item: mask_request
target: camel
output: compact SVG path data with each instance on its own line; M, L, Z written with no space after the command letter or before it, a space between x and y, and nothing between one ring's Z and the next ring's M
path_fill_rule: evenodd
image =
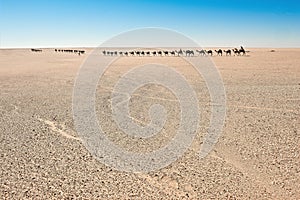
M224 51L226 54L226 56L231 56L231 50L229 48L228 50L224 50Z
M239 56L240 55L240 51L236 48L232 49L232 50L236 56Z
M153 56L156 56L157 54L156 50L155 52L154 50L152 53Z
M208 55L213 56L213 51L211 50L206 51L205 49L205 51Z
M175 52L179 55L177 56L183 55L183 50L181 48L179 51L175 50Z
M240 54L246 55L246 53L245 49L241 46L240 50L239 51Z
M175 51L170 51L170 55L175 56Z
M166 56L170 53L168 51L163 51L165 56Z
M194 56L194 51L192 50L187 50L183 52L187 53L186 54L186 56Z
M150 56L150 51L147 51L146 54L148 56Z
M102 50L103 55L106 56L107 51L106 53L105 49L103 52Z
M161 56L162 56L162 51L158 51L157 54Z
M135 51L136 55L140 56L140 51Z
M201 55L204 56L206 54L204 50L203 49L201 50L196 50L196 52L200 53L197 55Z
M223 52L220 48L219 50L215 50L215 52L216 52L218 56L222 56Z

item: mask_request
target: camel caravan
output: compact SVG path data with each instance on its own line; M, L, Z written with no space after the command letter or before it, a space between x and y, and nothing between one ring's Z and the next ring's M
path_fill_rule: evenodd
M42 50L40 49L31 49L32 52L42 52Z
M188 56L186 57L193 56L215 56L213 55L222 56L224 55L229 56L245 56L247 51L241 46L240 49L235 48L233 49L228 49L224 50L220 49L216 50L188 50L181 50L183 49L178 50L174 50L168 51L164 50L152 51L145 51L141 50L135 51L107 51L105 50L101 53L105 56Z
M79 50L65 49L55 49L55 52L64 52L71 53L75 53L79 55L83 54L86 52L83 50Z
M86 52L84 50L80 50L66 49L55 49L55 52L64 52L71 53L75 53L79 55L83 54ZM32 52L42 52L42 50L40 49L31 49Z

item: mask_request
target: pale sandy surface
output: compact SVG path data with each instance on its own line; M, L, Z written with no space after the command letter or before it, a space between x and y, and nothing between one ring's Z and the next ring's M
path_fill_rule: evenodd
M46 49L40 53L32 53L29 49L9 50L1 49L0 55L0 199L27 198L33 199L61 198L140 199L270 199L300 199L300 134L300 49L276 49L275 53L267 49L251 49L248 57L212 57L223 78L227 94L227 115L223 133L213 152L203 160L199 160L198 151L209 123L209 103L208 92L203 81L190 66L186 66L180 58L139 58L135 57L119 59L105 74L97 91L97 109L100 123L110 139L114 141L127 150L143 152L150 151L163 146L173 136L179 121L179 105L174 95L164 88L153 86L148 86L137 91L131 100L131 117L138 119L137 123L144 124L149 122L148 109L152 103L160 103L168 109L168 119L162 133L146 141L128 137L120 132L112 119L109 105L110 91L119 77L133 65L153 61L169 64L184 74L197 93L203 117L195 141L190 149L176 162L164 169L146 174L123 173L110 168L94 159L84 147L74 129L72 114L72 94L75 77L80 66L91 50L87 48L87 54L80 56L68 53L55 53L53 49Z

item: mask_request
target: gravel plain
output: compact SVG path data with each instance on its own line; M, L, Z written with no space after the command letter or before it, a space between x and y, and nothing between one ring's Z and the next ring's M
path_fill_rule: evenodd
M109 138L123 148L135 152L148 152L162 147L173 137L180 120L179 104L174 95L164 87L156 85L148 85L137 90L130 100L130 115L137 123L143 125L149 123L148 110L153 103L158 103L164 106L168 112L168 118L162 132L146 140L127 136L119 130L112 117L110 102L110 94L118 78L134 65L141 65L150 61L169 65L175 68L183 74L194 89L197 95L202 116L195 140L187 152L175 162L165 168L147 173L129 173L116 170L103 164L93 157L85 147L75 130L72 113L72 96L74 83L78 70L92 50L87 48L85 54L79 55L70 53L54 52L54 49L43 49L43 52L32 52L28 49L0 49L0 199L72 199L76 198L91 199L300 199L300 70L300 49L275 49L275 53L267 49L251 49L247 56L215 56L211 58L222 76L227 96L227 114L223 132L213 151L203 159L199 159L198 153L209 124L210 111L209 93L203 80L196 72L179 57L122 57L109 68L99 82L96 98L96 106L99 122Z

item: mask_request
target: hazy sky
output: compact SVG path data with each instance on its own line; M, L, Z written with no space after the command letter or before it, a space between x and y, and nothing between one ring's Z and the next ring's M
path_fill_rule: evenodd
M192 38L202 46L238 46L243 45L247 47L300 47L300 0L286 0L282 1L268 0L185 0L178 1L174 0L89 0L72 1L54 0L0 0L0 48L15 47L50 47L73 46L83 47L96 46L118 33L133 29L145 27L161 27L178 31Z

